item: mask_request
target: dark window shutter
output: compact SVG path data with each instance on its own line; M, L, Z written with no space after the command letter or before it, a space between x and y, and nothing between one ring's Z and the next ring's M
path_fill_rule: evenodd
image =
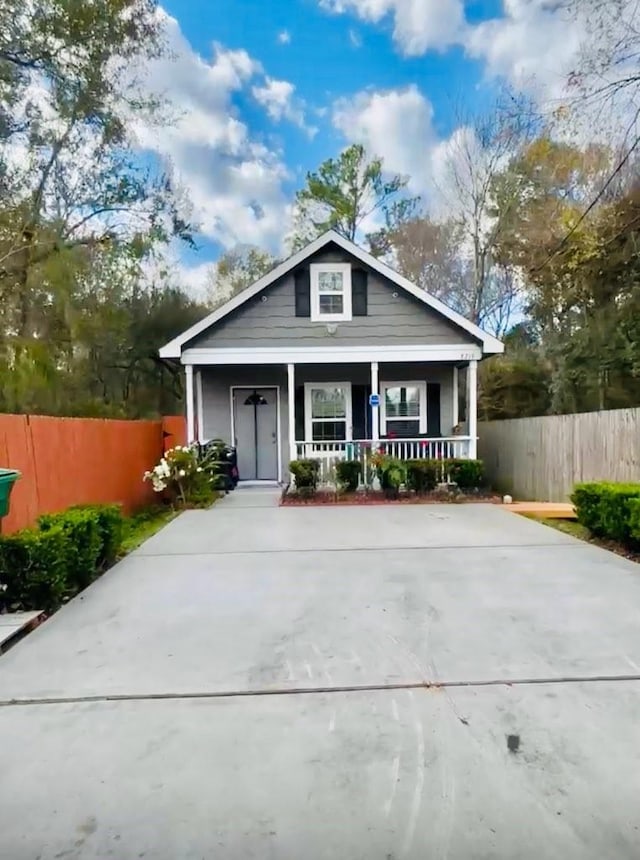
M305 269L300 269L295 272L295 313L296 317L311 317L311 296L310 273L309 268Z
M427 383L427 436L437 438L442 436L441 429L441 387L439 383Z
M368 274L364 269L352 269L352 308L353 316L367 316L368 312Z
M296 434L296 441L305 441L305 391L304 386L297 386L295 390L295 412Z
M370 429L370 417L369 396L371 392L371 386L355 384L352 387L352 412L353 438L356 440L366 440L371 438Z

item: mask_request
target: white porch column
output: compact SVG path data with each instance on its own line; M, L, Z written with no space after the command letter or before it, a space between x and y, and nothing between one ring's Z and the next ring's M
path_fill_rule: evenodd
M197 437L199 442L202 443L205 441L204 434L204 407L203 386L202 371L201 369L196 372L196 417Z
M295 437L296 433L295 398L295 366L292 362L287 365L288 375L288 419L289 441L289 459L292 461L297 459L297 450Z
M194 403L194 378L192 365L185 365L186 385L185 397L186 403L187 435L187 443L190 444L195 441L195 426Z
M379 442L380 436L380 409L376 406L371 407L372 421L372 441L376 443ZM379 395L379 364L375 361L371 363L371 387L372 395Z
M452 427L455 428L459 423L459 371L457 365L453 365L453 385L452 396L453 400L452 405Z
M477 459L477 437L478 433L477 410L477 378L478 360L469 361L468 378L468 430L470 438L470 446L469 455L470 459Z

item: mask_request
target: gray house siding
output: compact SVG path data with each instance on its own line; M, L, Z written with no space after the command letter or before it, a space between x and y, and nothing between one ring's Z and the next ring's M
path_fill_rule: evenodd
M219 438L234 444L231 434L231 386L244 386L250 388L279 387L280 421L279 427L282 470L280 480L287 481L289 456L288 423L289 406L288 399L288 384L286 367L268 367L225 366L200 369L202 381L204 439ZM380 364L380 383L398 381L425 381L429 383L439 383L441 387L441 406L440 421L443 435L450 435L453 421L453 365L429 363L411 363L407 364ZM371 381L370 366L365 364L345 364L341 365L301 365L296 367L296 389L306 382L350 382L354 385L368 385Z
M328 334L326 323L313 322L308 318L295 317L295 282L293 272L277 282L189 343L188 347L202 348L211 347L224 348L298 346L421 345L465 344L473 340L471 336L377 273L369 271L368 284L368 315L338 324L335 334ZM341 250L330 250L314 256L307 262L351 262L360 268L360 263Z
M285 367L264 367L225 366L213 368L204 368L200 371L202 375L203 419L204 439L220 438L231 444L235 444L235 440L231 438L231 386L245 386L249 388L279 387L280 417L280 441L281 461L286 475L289 458L288 435L288 421L287 372Z

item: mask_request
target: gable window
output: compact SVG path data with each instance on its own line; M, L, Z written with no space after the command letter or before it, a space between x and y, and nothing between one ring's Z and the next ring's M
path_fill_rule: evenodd
M426 382L391 382L381 384L381 427L382 435L386 437L414 438L427 433L427 387Z
M351 388L350 383L305 383L305 429L306 441L322 442L345 441L351 438L352 426L352 411Z
M352 319L352 289L351 268L350 264L337 264L327 263L310 265L311 283L311 321L326 322L348 321Z

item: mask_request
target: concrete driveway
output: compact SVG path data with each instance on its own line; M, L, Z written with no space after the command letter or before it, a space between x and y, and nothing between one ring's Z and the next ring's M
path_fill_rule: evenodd
M166 860L244 860L248 858L400 860L406 858L514 860L638 858L640 842L640 572L637 565L491 506L452 506L278 509L274 492L241 490L210 511L182 515L0 660L0 736L4 740L0 774L0 856L16 860L139 858Z

